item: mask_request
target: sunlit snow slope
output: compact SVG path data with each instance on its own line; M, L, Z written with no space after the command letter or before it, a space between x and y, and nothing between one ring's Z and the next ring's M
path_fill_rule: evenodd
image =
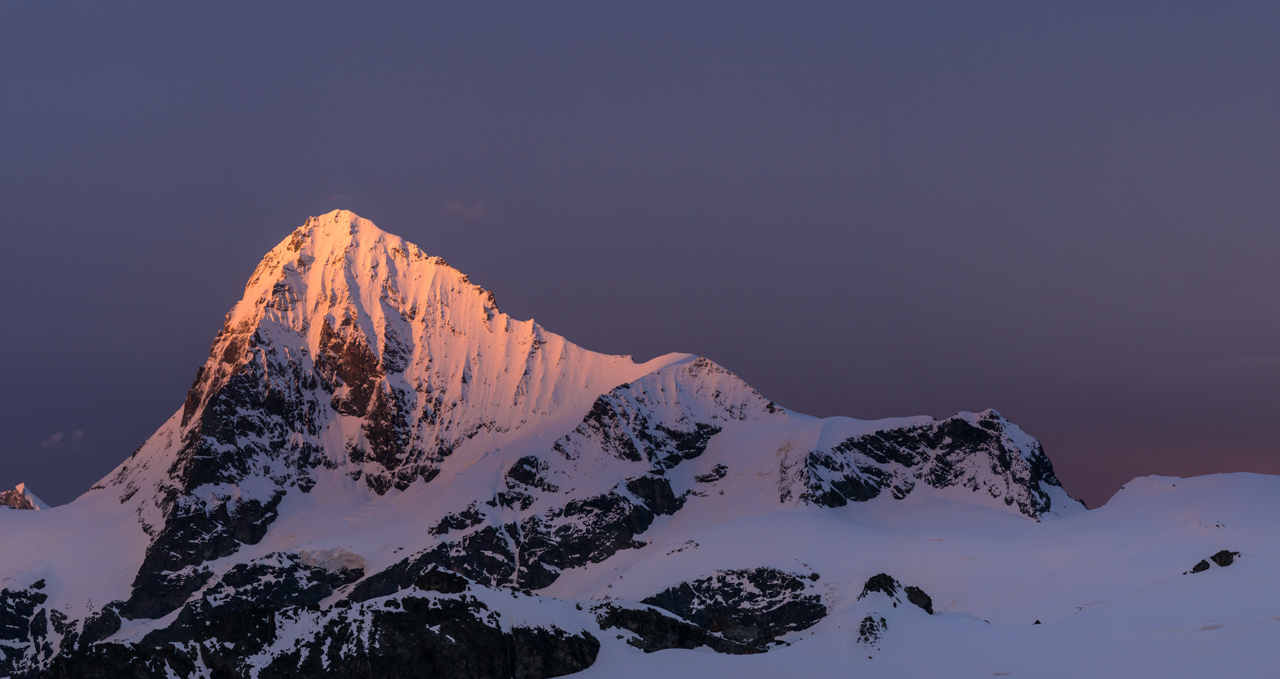
M1104 507L1088 512L1063 491L1040 444L995 411L873 421L813 418L785 410L709 359L675 353L644 363L587 351L529 321L514 321L462 273L348 211L310 219L264 257L223 326L181 409L114 471L71 505L35 511L0 508L0 677L360 677L741 676L1193 676L1210 670L1254 677L1280 659L1270 642L1280 630L1280 597L1273 586L1280 485L1274 477L1251 475L1137 479Z

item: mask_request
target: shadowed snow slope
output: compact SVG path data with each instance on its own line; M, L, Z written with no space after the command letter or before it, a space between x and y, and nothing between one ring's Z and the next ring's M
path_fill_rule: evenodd
M1009 673L1021 676L1187 676L1211 669L1251 676L1278 657L1268 640L1280 627L1280 598L1271 586L1277 541L1266 521L1280 506L1277 478L1252 475L1135 479L1105 507L1088 512L1063 491L1040 444L995 411L873 421L809 417L781 408L708 359L675 353L644 363L587 351L529 321L514 321L462 273L348 211L310 219L264 257L223 326L182 407L127 460L73 504L40 511L0 510L0 677L83 676L189 677L434 676L740 676L973 676Z

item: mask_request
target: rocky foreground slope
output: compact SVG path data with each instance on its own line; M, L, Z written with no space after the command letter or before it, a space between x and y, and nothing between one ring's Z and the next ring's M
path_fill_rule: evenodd
M801 668L815 675L904 671L960 676L1008 665L1068 674L1090 661L1069 650L1074 643L1114 644L1116 627L1139 636L1128 652L1160 654L1186 670L1184 632L1156 632L1141 608L1155 587L1196 614L1231 606L1257 630L1229 636L1247 658L1268 657L1249 635L1272 633L1263 611L1275 594L1237 602L1248 580L1267 567L1274 542L1254 513L1278 506L1275 479L1249 476L1137 481L1103 509L1088 512L1064 493L1040 444L994 411L876 421L809 417L785 410L709 359L674 353L645 363L587 351L529 321L514 321L461 272L347 211L310 219L265 256L223 325L181 408L119 467L71 505L35 512L0 508L0 677L553 677L572 673L781 676ZM1228 580L1223 565L1190 573L1197 561L1229 548L1239 555ZM1253 497L1259 509L1239 508L1240 497ZM1198 595L1213 582L1218 599Z

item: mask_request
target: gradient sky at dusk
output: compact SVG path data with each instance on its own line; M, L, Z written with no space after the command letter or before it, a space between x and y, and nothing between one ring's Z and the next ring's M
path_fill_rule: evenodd
M809 414L873 418L996 408L1044 443L1068 491L1096 507L1133 476L1280 469L1280 3L542 3L360 4L211 3L0 3L0 286L5 302L0 351L0 487L26 482L51 504L68 502L125 458L179 407L215 333L262 255L310 216L346 207L445 259L494 292L501 307L590 349L645 358L672 351L696 352L719 362L785 407Z

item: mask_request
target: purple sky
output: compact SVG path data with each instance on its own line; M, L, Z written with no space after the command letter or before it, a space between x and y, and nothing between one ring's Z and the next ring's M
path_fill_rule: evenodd
M5 300L0 350L0 486L26 482L49 503L66 503L119 463L177 409L222 320L261 256L308 216L347 207L453 263L496 294L500 307L591 349L646 358L671 351L700 352L736 372L768 397L802 413L873 418L996 408L1044 443L1068 491L1096 507L1134 475L1280 470L1280 6L1275 3L893 3L451 4L440 6L222 3L0 3L0 286Z

